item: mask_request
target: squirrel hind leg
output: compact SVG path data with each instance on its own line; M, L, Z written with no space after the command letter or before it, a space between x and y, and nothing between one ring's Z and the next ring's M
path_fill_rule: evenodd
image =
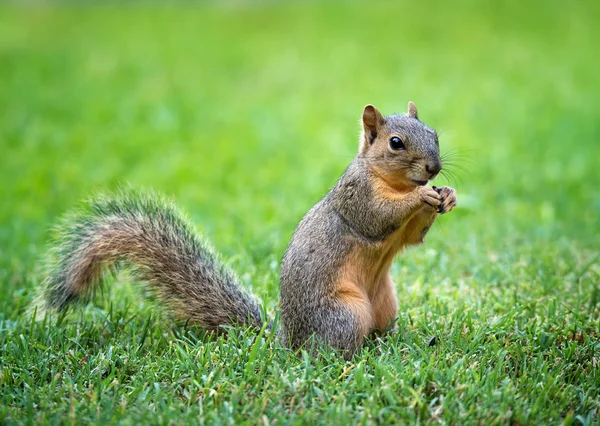
M357 285L350 281L344 281L339 283L336 296L335 307L326 313L323 318L325 339L328 345L336 349L343 350L345 358L349 358L357 351L361 349L364 338L368 335L373 327L374 319L373 310L370 302L366 294Z
M363 341L372 328L373 318L371 306L368 300L356 286L349 285L342 287L344 291L339 292L334 299L328 299L326 303L322 303L317 306L308 307L304 305L303 315L299 317L296 313L295 307L288 309L282 305L282 318L286 320L286 313L295 312L293 316L284 322L282 341L285 345L295 349L303 348L317 356L319 348L328 347L343 354L345 359L349 359L362 348Z
M374 328L378 333L382 333L393 328L394 322L398 314L398 303L395 285L388 273L383 279L376 291L371 298L374 314Z
M351 359L353 355L361 350L364 338L366 335L361 332L358 319L352 312L345 308L335 308L325 313L321 312L319 320L324 325L315 330L311 337L304 341L299 345L291 345L303 347L315 356L319 356L319 350L327 347L334 351L338 352L347 360Z

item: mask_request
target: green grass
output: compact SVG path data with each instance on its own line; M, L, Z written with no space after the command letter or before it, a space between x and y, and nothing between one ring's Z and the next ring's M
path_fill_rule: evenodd
M487 3L483 2L305 3L144 4L3 4L0 9L0 423L74 423L339 424L442 423L453 424L597 424L600 407L600 190L600 58L600 2L539 1ZM111 191L123 184L161 191L174 198L272 312L277 310L279 261L298 220L332 185L356 152L359 115L367 102L387 113L404 111L408 100L416 101L422 120L439 130L442 151L457 151L455 174L460 207L439 219L423 246L399 255L393 270L399 293L400 313L396 332L368 342L361 354L346 362L327 352L318 360L289 352L270 337L233 329L228 338L209 338L197 330L175 325L151 303L142 299L126 273L118 275L94 303L34 324L25 313L35 294L48 231L59 216L96 191ZM430 337L437 336L438 344L429 348Z

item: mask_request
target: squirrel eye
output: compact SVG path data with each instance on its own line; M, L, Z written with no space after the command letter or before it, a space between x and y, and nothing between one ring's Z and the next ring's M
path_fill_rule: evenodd
M404 150L405 148L405 146L403 142L399 137L395 136L391 138L389 142L390 148L393 150Z

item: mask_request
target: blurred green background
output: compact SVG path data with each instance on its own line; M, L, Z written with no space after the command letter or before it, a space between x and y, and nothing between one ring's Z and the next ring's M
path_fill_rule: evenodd
M385 113L404 113L408 99L417 103L422 120L439 131L442 152L453 152L455 182L436 181L457 187L461 207L440 222L428 240L435 249L438 240L450 240L457 256L465 259L467 242L478 251L509 251L524 243L541 252L548 249L547 242L563 240L573 251L598 248L600 193L594 184L600 176L600 82L599 76L600 8L596 2L513 2L483 4L468 2L421 4L414 2L274 2L79 4L2 5L0 19L0 267L2 312L16 316L13 291L30 288L34 269L55 218L95 191L110 191L123 184L156 189L172 196L216 246L248 273L274 269L299 219L332 185L356 152L362 106L372 102ZM268 278L254 285L277 298L276 280Z
M446 220L443 232L460 246L465 240L490 236L532 238L541 234L591 245L597 242L600 193L594 185L600 174L600 86L598 57L600 9L596 2L511 2L484 4L466 1L449 4L334 2L227 2L223 4L71 4L3 5L0 14L0 234L2 285L11 289L23 286L54 218L97 189L111 189L122 183L158 189L172 196L228 255L250 252L279 258L294 227L304 212L326 192L356 152L361 107L372 102L385 113L404 112L408 100L416 101L423 121L440 131L442 152L455 150L461 155L454 161L468 172L455 169L462 210Z
M365 104L374 103L384 114L405 112L407 101L414 101L424 122L439 131L441 152L454 152L452 171L456 181L436 180L437 185L449 184L458 190L459 208L440 219L429 235L426 247L410 251L394 268L404 311L420 312L425 294L433 294L449 309L464 305L484 318L503 313L525 300L533 303L532 317L540 318L535 306L559 300L567 313L589 305L590 330L597 329L599 280L600 152L600 3L592 1L420 2L231 2L217 3L9 3L0 6L0 320L20 319L40 278L37 268L50 229L57 217L97 191L110 191L122 185L155 189L170 195L271 309L276 306L278 264L293 231L303 214L328 191L357 152L360 115Z

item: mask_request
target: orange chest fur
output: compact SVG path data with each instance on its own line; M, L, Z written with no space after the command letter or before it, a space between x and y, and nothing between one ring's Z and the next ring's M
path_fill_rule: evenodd
M345 278L359 286L371 299L386 279L394 257L406 244L406 224L392 234L385 240L376 244L367 244L369 245L358 244L352 251L348 257L346 262L344 274Z

